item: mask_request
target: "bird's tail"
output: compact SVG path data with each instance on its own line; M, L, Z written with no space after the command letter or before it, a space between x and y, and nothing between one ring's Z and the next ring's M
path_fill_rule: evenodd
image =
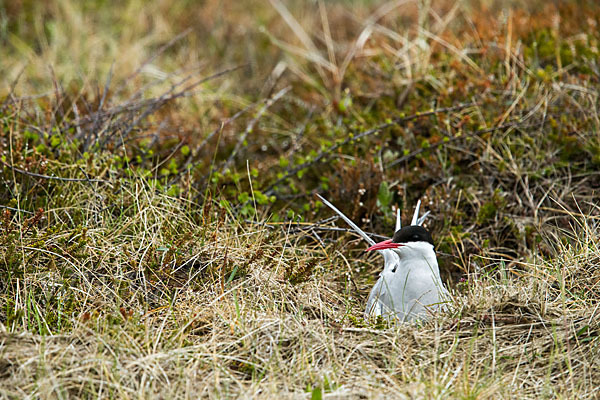
M375 241L372 239L362 230L351 220L347 217L338 209L334 205L320 195L318 193L317 195L321 201L334 211L358 234L371 246L375 244Z
M371 246L376 243L362 230L358 226L331 203L319 194L317 194L320 200L335 212L358 234ZM421 200L418 200L412 220L411 225L421 226L424 222L426 218L430 213L430 211L428 211L419 217L420 206L421 204ZM395 232L401 229L401 217L400 210L398 207L397 212L396 221Z

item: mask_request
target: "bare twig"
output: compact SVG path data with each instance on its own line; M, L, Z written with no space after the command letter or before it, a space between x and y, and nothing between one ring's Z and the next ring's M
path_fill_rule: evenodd
M91 130L88 130L83 146L83 151L86 151L90 143L90 139L93 134L95 143L98 139L99 131L100 130L101 122L100 116L107 96L111 81L112 80L114 63L112 63L110 68L104 87L101 99L100 100Z
M233 161L236 156L241 148L247 137L249 133L253 131L254 127L258 121L272 105L286 94L292 88L288 86L282 89L269 99L265 103L260 109L257 113L256 117L251 120L244 131L240 136L236 145L234 149L222 167L221 171L225 171Z
M465 134L459 136L451 137L446 136L447 140L441 140L425 148L421 148L410 153L404 156L389 163L385 168L390 168L401 163L412 159L422 153L436 148L456 141L462 139L477 136L483 134L506 129L518 127L524 125L520 122L516 123L507 124L490 128L477 130L469 133ZM541 125L541 122L536 124L532 124L533 127Z
M14 93L16 87L22 75L26 68L25 64L19 71L17 75L13 81L12 81L9 89L8 94L0 106L0 109L4 109L6 105L10 102L15 103L17 99L15 98Z
M327 149L322 151L313 159L288 170L282 177L278 179L265 190L265 194L269 195L274 193L275 187L288 178L294 175L299 171L319 162L334 151L352 141L358 140L379 132L393 126L397 125L419 118L452 111L461 110L476 105L476 103L467 103L454 106L432 110L427 112L417 113L409 116L396 118L389 122L380 125L372 129L363 132L356 136L351 136L342 141L331 146Z
M118 90L118 93L125 88L131 79L132 79L140 73L146 65L148 65L165 51L171 47L178 41L189 34L192 30L192 28L188 28L182 32L177 35L166 43L155 52L150 55L145 61L141 63L139 67L131 74L127 77L121 86Z
M25 210L11 207L3 205L0 205L0 208L9 210L17 212L20 212L32 215L36 214L35 213Z
M338 216L333 216L322 221L313 223L290 222L280 223L272 223L260 222L249 220L245 220L245 222L266 227L272 229L276 229L279 227L289 228L289 234L304 233L311 233L312 231L327 232L357 233L353 230L354 229L323 225L327 222L338 219ZM371 237L377 238L382 240L389 239L388 236L367 232L364 232Z
M109 184L110 182L105 180L89 178L68 178L53 176L45 175L27 171L11 165L5 162L0 160L0 163L6 167L9 168L15 172L25 175L38 178L50 180L56 180L66 182L92 182L105 183Z

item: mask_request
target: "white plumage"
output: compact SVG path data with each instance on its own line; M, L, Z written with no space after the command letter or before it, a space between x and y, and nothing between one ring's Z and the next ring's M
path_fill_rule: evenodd
M396 319L402 322L411 321L425 317L439 308L447 298L448 293L441 280L436 257L432 245L424 242L414 242L392 250L383 250L383 251L398 253L390 269L387 264L370 293L365 310L365 318L381 316L389 320Z
M402 228L400 220L400 210L398 210L394 238L380 243L376 243L354 223L323 197L318 197L350 225L371 246L368 250L377 250L384 256L384 267L378 280L370 292L365 311L365 319L380 316L389 321L407 322L426 318L441 308L449 299L449 293L442 283L432 240L428 232L421 226L429 212L419 218L420 200L417 204L410 226Z

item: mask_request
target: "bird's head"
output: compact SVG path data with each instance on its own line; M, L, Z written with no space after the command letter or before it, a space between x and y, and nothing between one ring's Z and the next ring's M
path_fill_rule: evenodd
M433 251L434 242L430 233L426 229L421 226L411 225L403 228L397 231L392 238L376 244L368 248L367 251L391 249L393 250L401 256L406 253Z

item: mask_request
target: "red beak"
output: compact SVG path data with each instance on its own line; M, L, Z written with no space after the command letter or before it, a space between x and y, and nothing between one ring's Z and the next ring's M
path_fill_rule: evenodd
M403 246L402 244L396 243L393 242L393 239L389 239L375 244L367 249L366 251L370 251L379 250L390 249L397 248Z

